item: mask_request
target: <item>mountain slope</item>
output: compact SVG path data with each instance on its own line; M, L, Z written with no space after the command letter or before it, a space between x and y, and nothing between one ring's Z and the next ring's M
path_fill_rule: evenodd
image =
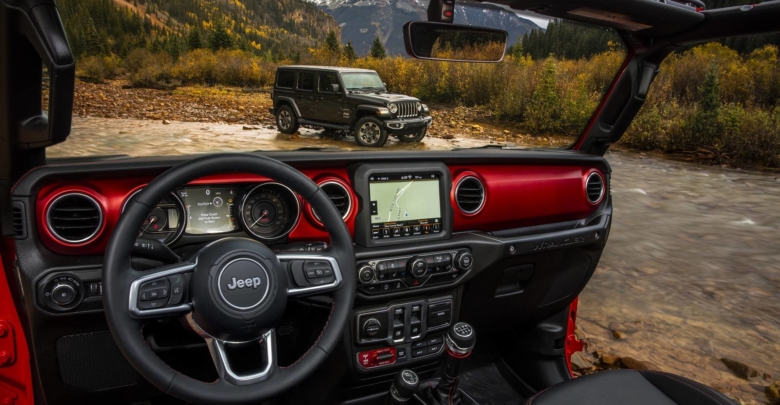
M58 5L70 40L76 54L104 54L115 53L123 56L132 48L145 47L155 50L186 50L187 44L186 37L193 28L198 28L206 36L218 26L222 26L227 32L233 45L259 54L268 52L287 53L302 51L323 41L329 30L339 31L336 21L316 6L304 0L243 1L233 0L59 0Z
M411 20L427 20L428 0L312 0L312 2L334 17L341 27L341 43L352 42L360 56L367 54L375 37L380 37L389 54L396 55L404 54L402 31L403 24ZM512 12L490 5L468 5L458 4L456 8L455 23L491 27L506 30L509 34L510 43L514 43L522 35L538 26L531 21L523 18Z

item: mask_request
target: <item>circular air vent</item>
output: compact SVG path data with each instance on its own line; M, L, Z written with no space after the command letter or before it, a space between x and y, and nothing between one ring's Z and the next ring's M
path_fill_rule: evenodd
M351 210L351 199L348 190L340 183L333 181L328 181L319 185L328 196L341 215L343 219L347 218ZM314 209L312 207L312 212L316 219L321 222L320 218Z
M586 191L587 197L590 203L595 204L600 202L604 194L604 182L602 176L597 172L593 172L586 178Z
M80 243L85 242L93 238L101 228L103 220L103 215L101 207L95 199L85 194L74 192L64 194L56 198L49 206L47 213L47 225L50 231L57 239L69 243Z
M466 214L472 214L477 212L483 207L485 200L485 192L484 187L481 181L475 177L471 176L466 176L458 182L455 192L456 202L460 210Z

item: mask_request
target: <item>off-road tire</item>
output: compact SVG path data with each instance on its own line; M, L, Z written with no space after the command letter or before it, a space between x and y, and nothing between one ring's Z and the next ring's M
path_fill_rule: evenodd
M300 125L297 119L293 110L287 105L283 105L277 109L276 114L276 121L277 127L280 132L284 134L292 134L298 131Z
M382 147L387 142L388 134L383 122L376 118L371 116L367 116L359 119L354 128L354 136L357 143L362 146L371 147Z
M418 142L422 140L425 136L427 132L427 126L422 128L419 132L410 134L398 135L397 138L402 142Z

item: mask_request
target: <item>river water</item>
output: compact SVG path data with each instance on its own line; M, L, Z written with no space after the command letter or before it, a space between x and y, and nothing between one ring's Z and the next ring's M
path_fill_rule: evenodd
M589 349L649 362L661 370L680 374L712 386L747 404L767 404L763 387L780 378L780 181L777 175L711 167L616 151L606 156L613 169L612 186L614 217L609 242L594 277L581 295L578 325L586 335ZM49 157L125 153L133 156L186 154L212 152L286 149L333 146L349 150L360 149L351 139L337 141L319 131L302 129L300 135L283 135L264 126L249 130L240 125L152 121L121 119L75 118L71 138L65 143L49 149ZM491 141L465 136L450 140L428 137L420 145L389 141L384 149L445 149L481 146ZM724 356L747 364L772 377L744 380L735 376L720 362ZM613 339L612 329L622 332L625 338Z

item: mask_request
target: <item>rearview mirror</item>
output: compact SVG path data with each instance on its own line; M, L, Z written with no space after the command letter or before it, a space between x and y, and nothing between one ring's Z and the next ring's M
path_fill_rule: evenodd
M410 21L404 25L403 33L406 50L410 57L419 59L469 62L500 62L505 54L508 37L507 31L478 27L430 22Z

